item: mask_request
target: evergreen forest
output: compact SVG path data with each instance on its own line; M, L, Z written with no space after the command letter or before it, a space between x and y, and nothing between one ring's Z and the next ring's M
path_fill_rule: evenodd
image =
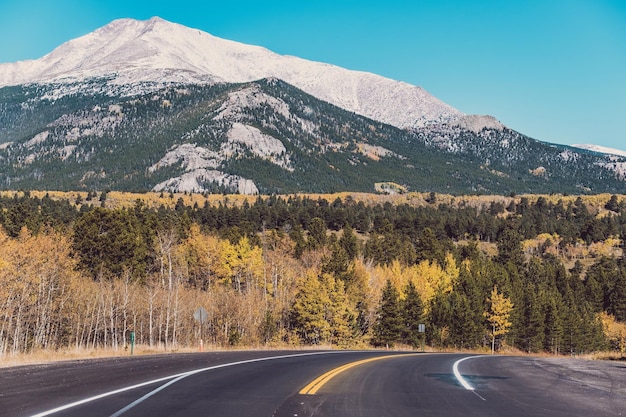
M326 196L295 195L246 197L173 194L135 194L126 205L114 199L111 192L39 193L26 191L0 193L0 357L49 349L126 349L133 331L137 345L169 351L199 345L201 337L205 346L282 347L288 346L393 347L538 352L565 354L626 350L626 266L623 243L626 238L626 197L618 195L572 196L445 197L434 193L393 198L387 196L346 194ZM206 310L209 318L201 324L193 318L199 306Z

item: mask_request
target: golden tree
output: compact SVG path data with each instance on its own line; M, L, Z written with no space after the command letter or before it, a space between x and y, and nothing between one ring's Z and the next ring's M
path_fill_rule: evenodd
M506 334L512 325L512 324L509 320L511 311L513 308L513 303L501 293L498 292L497 285L494 285L490 296L487 300L490 304L490 310L484 313L484 314L491 326L492 340L492 355L495 350L495 340L497 336Z

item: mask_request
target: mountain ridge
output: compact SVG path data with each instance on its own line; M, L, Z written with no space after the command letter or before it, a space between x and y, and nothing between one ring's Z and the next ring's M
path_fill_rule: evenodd
M192 29L155 17L149 20L119 19L82 37L68 41L40 59L9 64L0 64L0 87L31 83L74 81L87 78L115 77L113 81L127 84L151 81L170 81L184 83L208 83L217 82L238 83L273 77L281 79L318 98L367 117L402 128L417 128L432 122L450 122L464 114L431 95L422 88L367 72L349 70L329 64L305 60L297 57L276 54L265 48L222 39L196 29Z
M242 84L171 85L134 95L94 95L108 80L93 80L71 87L75 93L51 99L49 89L58 88L53 85L36 85L0 88L0 137L13 138L0 146L0 189L19 189L224 192L273 194L346 191L371 192L378 190L434 191L457 194L553 193L624 192L626 159L539 142L499 125L478 130L456 125L432 124L418 130L404 130L353 113L312 96L278 79L271 78Z
M264 48L223 40L197 30L155 18L143 22L124 18L62 45L39 60L0 65L0 188L68 190L173 191L263 193L282 193L347 191L372 192L433 191L458 194L495 193L573 193L624 192L626 188L626 158L541 142L508 128L491 116L465 115L417 87L383 77L273 53ZM7 86L8 81L21 77L22 84Z
M626 156L626 151L613 148L606 147L592 144L573 144L570 146L581 149L600 153L604 154L622 156Z

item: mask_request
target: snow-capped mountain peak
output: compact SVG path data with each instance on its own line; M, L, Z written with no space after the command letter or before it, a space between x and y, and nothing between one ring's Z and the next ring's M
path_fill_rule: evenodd
M0 65L0 86L82 80L97 77L112 77L114 83L123 84L160 81L189 83L246 82L264 78L275 77L295 86L314 96L343 108L379 121L403 128L419 127L429 123L450 122L464 114L429 94L422 88L369 73L349 70L332 65L276 54L264 48L222 39L199 30L190 28L155 17L149 20L119 19L93 32L65 43L40 59Z
M577 148L610 155L625 156L626 158L626 151L591 144L574 144L570 145Z

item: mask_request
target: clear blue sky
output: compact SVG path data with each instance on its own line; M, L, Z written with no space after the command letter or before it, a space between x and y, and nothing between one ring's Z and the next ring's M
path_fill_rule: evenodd
M477 1L428 0L344 1L339 0L245 1L229 0L175 1L0 0L0 63L41 57L65 41L88 33L116 18L126 17L145 19L156 16L236 41L264 46L276 52L330 63L351 69L368 71L420 86L449 104L466 113L491 114L510 127L540 140L562 144L591 143L626 150L626 0L483 0Z

